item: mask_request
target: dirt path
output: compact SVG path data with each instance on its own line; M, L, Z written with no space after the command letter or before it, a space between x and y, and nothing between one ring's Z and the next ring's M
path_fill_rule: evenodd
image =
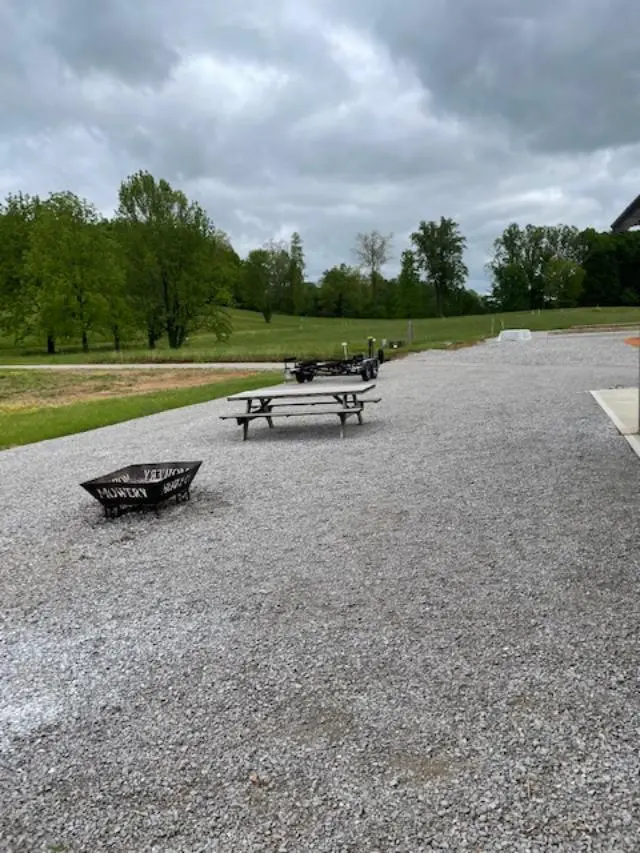
M15 371L3 374L0 368L0 411L13 411L39 407L55 407L92 400L129 396L218 383L229 379L229 371L217 370L187 370L181 369L121 371L117 369L85 370L49 370L45 373ZM256 372L245 369L234 371L233 379L253 376Z
M47 364L0 364L0 371L11 370L68 370L72 371L77 370L106 371L117 370L207 370L226 371L235 370L244 371L248 370L253 371L263 370L267 371L283 369L283 362L208 362L160 363L115 363L75 364L71 363Z

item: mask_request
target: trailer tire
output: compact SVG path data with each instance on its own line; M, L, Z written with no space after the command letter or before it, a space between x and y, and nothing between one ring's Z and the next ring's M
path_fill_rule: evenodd
M362 369L361 372L361 376L363 380L365 382L369 380L370 376L370 369L368 364L365 364Z
M377 378L378 374L378 367L377 363L375 363L371 365L370 370L370 378L375 379Z
M299 383L303 383L304 382L306 378L304 374L298 372L298 373L295 374L297 382Z

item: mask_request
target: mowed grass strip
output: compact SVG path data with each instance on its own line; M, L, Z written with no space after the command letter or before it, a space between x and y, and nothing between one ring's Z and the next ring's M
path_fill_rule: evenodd
M161 412L167 410L206 402L246 390L276 383L282 380L282 374L265 371L240 378L225 378L213 383L140 394L134 393L127 396L96 399L62 405L49 405L45 402L38 406L25 409L0 405L0 450L82 432ZM23 393L27 386L26 377L20 372ZM42 375L36 374L32 377L37 383ZM3 379L8 374L0 374Z
M404 351L458 346L473 343L498 334L502 328L529 328L535 331L559 330L582 326L613 325L640 325L640 307L564 309L474 316L420 319L413 321L413 343L408 347L408 320L301 317L274 315L269 325L259 313L239 310L229 311L234 331L226 343L216 340L215 336L205 332L193 334L179 350L171 350L163 339L154 350L147 349L141 339L129 340L121 353L114 352L109 341L97 336L90 338L91 351L85 355L77 342L67 343L58 355L48 357L43 349L43 340L32 338L19 348L13 347L9 339L0 340L0 364L41 363L134 363L280 361L286 356L327 358L341 356L343 342L347 343L352 354L366 350L368 335L374 336L379 344L383 339L404 341Z

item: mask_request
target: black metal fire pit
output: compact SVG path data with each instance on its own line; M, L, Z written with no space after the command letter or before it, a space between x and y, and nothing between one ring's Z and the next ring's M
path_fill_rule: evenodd
M132 465L79 484L102 504L107 517L117 517L125 512L153 508L157 510L160 503L174 496L178 502L190 499L190 486L202 463L200 460L189 462L167 462Z

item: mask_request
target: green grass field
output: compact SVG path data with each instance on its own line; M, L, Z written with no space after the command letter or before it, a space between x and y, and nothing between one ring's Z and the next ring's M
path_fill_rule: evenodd
M171 409L205 402L245 390L271 384L281 379L281 373L263 372L244 378L231 378L211 384L149 393L72 403L65 405L47 405L46 401L41 405L26 409L12 409L10 403L4 407L0 404L0 450L85 431L160 412ZM15 371L9 376L0 374L0 392L4 393L6 400L21 392L31 392L37 396L59 388L68 388L71 383L79 384L80 380L59 373L51 376L31 371Z
M163 341L154 352L146 349L140 340L128 343L121 353L115 353L108 342L96 338L91 341L92 350L88 355L81 352L79 345L72 342L62 346L60 354L47 357L42 341L28 340L18 349L8 339L0 339L0 364L34 363L107 363L130 362L279 361L286 356L326 357L340 355L342 341L347 342L352 352L362 351L369 335L382 339L407 341L407 320L308 318L275 315L267 325L261 315L246 311L231 311L234 332L226 343L218 342L212 334L194 334L181 349L172 352ZM529 328L533 330L551 330L599 324L640 324L640 308L576 309L418 320L413 322L413 343L406 351L473 343L496 334L503 328Z

